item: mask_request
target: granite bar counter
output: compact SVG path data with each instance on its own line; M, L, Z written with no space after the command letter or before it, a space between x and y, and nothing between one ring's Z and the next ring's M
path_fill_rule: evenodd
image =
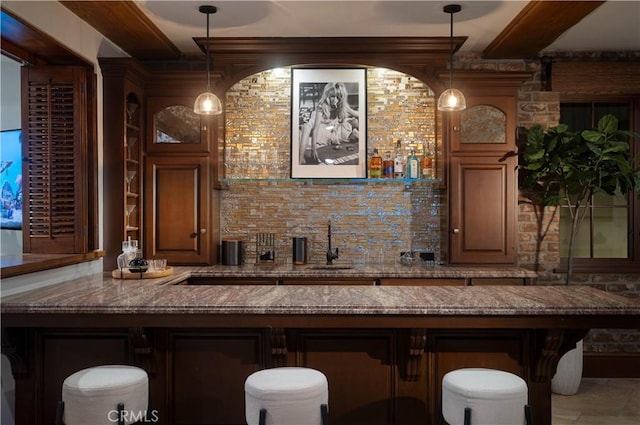
M490 285L323 285L251 284L255 278L295 279L310 278L334 280L348 277L369 279L374 283L390 279L463 278L467 284L475 278L533 278L530 273L515 269L436 267L429 269L405 267L330 270L215 266L203 268L177 268L168 278L124 280L98 275L2 298L3 352L9 356L16 381L17 423L36 424L51 423L63 379L79 368L102 363L129 363L144 367L151 375L151 393L161 424L202 423L243 424L244 378L260 368L288 365L312 367L324 371L330 383L330 412L332 424L437 424L440 401L440 384L443 374L455 368L472 366L493 367L517 373L527 381L536 424L551 425L550 382L560 355L574 345L591 328L640 328L640 303L584 286ZM238 284L181 284L193 278L240 278Z

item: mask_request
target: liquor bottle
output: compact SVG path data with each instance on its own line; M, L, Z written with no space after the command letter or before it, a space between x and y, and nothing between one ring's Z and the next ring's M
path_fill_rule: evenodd
M424 145L424 154L421 160L421 174L422 178L428 178L426 179L434 178L433 158L433 154L429 148L427 142Z
M385 157L383 161L383 165L382 176L385 178L393 178L394 176L394 160L392 157L391 151L387 151L385 155Z
M404 178L404 158L402 150L401 141L399 138L396 143L394 163L394 178Z
M419 178L419 161L415 154L415 150L411 148L410 154L407 159L407 177L411 179Z
M370 174L370 178L378 178L382 177L382 170L383 164L382 157L378 153L378 149L374 148L373 154L370 159L369 168Z

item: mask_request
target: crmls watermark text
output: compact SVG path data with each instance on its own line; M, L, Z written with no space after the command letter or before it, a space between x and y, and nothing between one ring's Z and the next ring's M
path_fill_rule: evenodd
M134 423L138 422L143 423L154 423L158 422L159 418L157 410L145 411L132 411L124 410L120 412L117 410L110 410L108 413L108 419L110 422L117 423L120 418L123 422Z

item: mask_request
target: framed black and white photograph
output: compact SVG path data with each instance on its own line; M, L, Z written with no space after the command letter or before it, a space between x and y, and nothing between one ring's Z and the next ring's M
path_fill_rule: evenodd
M301 69L293 68L292 72L291 157L291 178L366 178L366 69Z

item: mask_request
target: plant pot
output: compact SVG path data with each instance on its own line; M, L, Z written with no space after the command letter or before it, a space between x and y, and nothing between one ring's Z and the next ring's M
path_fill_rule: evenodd
M575 395L578 391L581 381L583 366L583 340L577 342L576 347L563 355L560 360L557 367L556 373L552 380L551 387L553 393L563 395Z

